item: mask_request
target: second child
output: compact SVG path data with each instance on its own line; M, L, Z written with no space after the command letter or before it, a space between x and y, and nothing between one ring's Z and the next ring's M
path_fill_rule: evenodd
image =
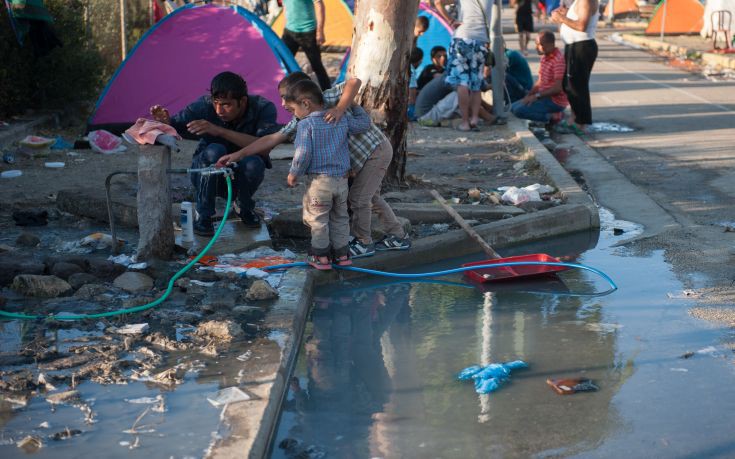
M359 106L352 107L352 114L348 113L335 123L329 123L324 120L324 98L320 89L312 80L302 80L290 86L283 98L286 108L300 120L294 142L296 148L287 180L289 187L295 187L298 177L306 175L306 189L303 199L303 221L311 230L311 244L307 260L310 265L321 270L331 269L331 261L343 266L351 264L349 247L350 231L347 203L348 195L348 176L350 168L350 158L347 141L348 136L365 132L370 126L370 116Z

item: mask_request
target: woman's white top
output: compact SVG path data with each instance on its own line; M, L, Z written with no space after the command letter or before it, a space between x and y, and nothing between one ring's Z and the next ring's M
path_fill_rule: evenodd
M565 45L588 40L595 38L599 15L599 13L596 9L592 14L588 22L586 30L582 32L573 29L565 24L562 24L560 28L560 35ZM566 17L573 20L578 20L579 17L576 11L578 0L574 0L573 4L568 9Z

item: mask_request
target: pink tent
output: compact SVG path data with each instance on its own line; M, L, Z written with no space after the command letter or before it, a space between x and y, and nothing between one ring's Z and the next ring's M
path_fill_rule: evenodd
M174 11L150 29L141 39L112 77L101 95L89 123L88 129L104 128L119 132L130 126L140 117L149 117L149 108L159 103L174 114L207 92L212 78L218 73L228 70L242 75L247 82L249 93L263 96L275 103L278 110L278 121L285 124L292 116L280 106L277 84L287 73L300 69L288 49L269 27L256 16L243 8L208 5L196 6L191 4Z

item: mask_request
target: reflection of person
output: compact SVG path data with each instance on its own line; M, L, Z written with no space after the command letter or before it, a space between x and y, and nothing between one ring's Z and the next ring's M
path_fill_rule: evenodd
M184 137L201 139L192 160L192 168L197 169L212 166L222 157L254 142L257 138L277 131L280 127L276 122L276 109L273 103L258 95L248 95L246 83L242 77L232 72L222 72L214 77L210 86L210 95L203 96L172 117L166 109L158 105L151 107L151 113L156 120L171 125ZM254 211L255 202L252 198L264 177L264 168L270 168L269 149L258 155L240 159L235 170L235 186L239 199L241 220L247 227L260 227L260 218ZM222 193L224 182L216 178L203 177L199 174L192 174L192 182L196 190L196 209L199 217L194 223L194 232L199 235L210 236L214 234L212 218L215 213L216 196Z
M331 83L321 59L320 46L324 44L325 39L324 35L325 13L323 0L283 0L283 5L286 22L282 38L284 43L294 55L301 49L305 54L318 80L322 90L330 89Z
M354 135L366 132L370 125L369 115L359 106L353 107L351 114L347 114L334 124L324 121L324 97L317 84L310 80L303 80L292 85L283 97L287 109L299 119L295 141L296 148L287 180L289 186L294 188L298 177L308 175L303 202L303 221L311 229L311 243L307 262L317 269L331 269L332 258L337 265L344 266L351 264L348 244L349 240L349 218L347 206L348 190L348 173L350 169L350 160L347 142L348 135Z
M563 88L568 97L573 116L572 125L577 127L583 131L592 121L591 105L589 87L589 82L592 69L598 53L598 48L595 38L599 16L598 9L598 0L574 0L570 7L561 6L552 12L552 22L560 24L560 35L565 44L564 56L565 56L566 69Z
M512 0L510 3L516 7L515 27L519 37L519 44L520 50L524 56L528 56L528 44L530 40L530 36L533 31L533 21L532 0Z
M567 98L562 88L562 84L565 73L565 67L564 58L556 47L554 35L551 31L541 31L536 38L537 51L541 57L538 80L525 97L513 103L510 110L516 117L544 123L549 123L554 113L562 113L568 103Z

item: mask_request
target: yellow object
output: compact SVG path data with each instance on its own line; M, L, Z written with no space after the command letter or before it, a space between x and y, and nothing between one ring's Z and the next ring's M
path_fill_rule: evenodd
M324 28L325 42L323 46L328 47L333 47L346 48L352 46L352 38L354 17L348 6L341 0L323 0L325 11L325 23ZM283 35L285 24L285 16L283 11L276 17L271 25L273 30L279 37Z

